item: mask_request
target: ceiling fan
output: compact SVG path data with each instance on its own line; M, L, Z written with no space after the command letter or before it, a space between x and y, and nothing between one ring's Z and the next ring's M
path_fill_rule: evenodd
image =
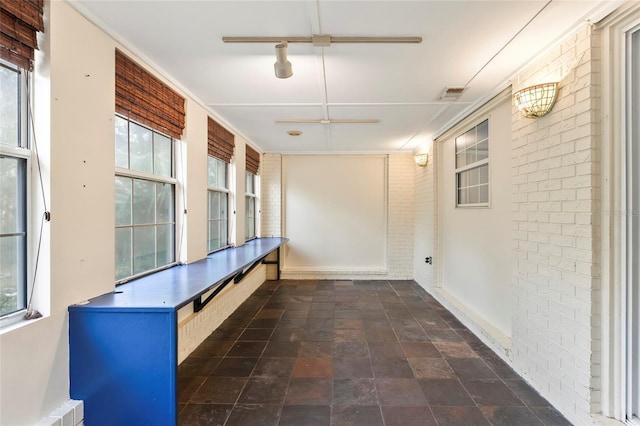
M274 122L278 124L283 123L294 123L298 124L300 123L305 124L309 123L310 124L373 124L380 123L380 119L281 119Z

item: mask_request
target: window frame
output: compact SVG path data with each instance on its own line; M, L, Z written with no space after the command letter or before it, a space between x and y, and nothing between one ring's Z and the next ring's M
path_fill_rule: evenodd
M258 194L256 189L257 185L258 175L245 170L245 230L244 234L245 242L250 241L257 238L258 232L257 226L258 212ZM248 215L249 211L248 204L249 199L253 200L253 235L248 235L248 224L249 226ZM251 177L252 183L252 188L253 192L248 192L248 178Z
M491 122L490 117L483 117L467 127L454 138L453 149L453 155L455 187L455 208L491 208L491 126ZM486 183L487 189L487 201L483 202L469 203L460 203L460 189L476 186L485 185L484 181L475 185L468 185L461 188L460 181L462 173L487 166L487 179ZM470 147L466 147L463 151L458 149L458 140L463 136L475 129L476 131L476 139L472 146L475 147L486 140L487 144L487 157L464 165L458 168L457 161L458 153L465 151ZM478 128L486 122L487 129L487 137L479 140L477 134Z
M32 274L32 267L31 248L33 244L32 228L31 224L32 218L31 203L32 191L32 181L31 170L33 153L31 147L30 119L28 111L28 104L31 100L32 73L25 69L2 60L0 60L0 67L16 72L18 82L16 88L18 92L18 137L19 145L15 146L0 144L0 157L13 158L24 161L24 174L22 180L24 187L19 201L21 206L24 223L24 232L3 234L7 236L18 234L24 234L24 245L21 265L22 277L17 293L22 302L22 306L10 312L0 313L0 328L16 323L22 320L28 307L30 290L33 283L29 282Z
M120 177L132 179L132 184L135 179L159 183L172 185L173 207L172 215L173 221L158 223L156 215L154 224L141 224L135 225L133 222L133 192L131 203L131 214L132 216L130 225L116 225L114 216L114 233L116 229L132 228L131 241L131 262L130 264L132 275L120 278L116 278L117 268L117 263L114 263L114 276L116 286L120 285L135 279L169 268L178 264L178 227L178 198L179 182L176 177L177 169L177 153L179 141L176 139L164 133L144 124L120 114L116 113L114 117L124 119L127 123L127 130L132 123L161 136L169 139L171 146L171 176L165 176L147 172L115 166L115 157L114 160L114 186L116 178ZM155 267L151 269L136 273L135 272L133 260L135 259L133 230L137 227L157 226L163 224L173 224L173 235L171 236L172 246L172 260L167 264ZM130 133L128 129L127 133L128 145L128 161L129 167L131 162L130 155ZM157 235L156 233L155 248L154 253L157 261ZM152 158L155 158L155 144L152 142ZM114 137L114 150L116 147L116 140ZM157 203L157 193L155 193L155 200ZM114 198L114 208L116 207ZM157 213L154 209L154 215Z
M210 185L207 178L207 253L209 254L231 247L230 239L231 227L230 228L231 220L230 208L231 202L230 177L230 164L213 156L209 155L207 157L207 171L209 176L209 160L212 159L225 165L225 181L226 187L216 186ZM211 239L210 230L210 223L217 219L211 219L209 198L211 193L225 193L227 198L226 221L227 234L226 232L226 244L212 250L209 244Z

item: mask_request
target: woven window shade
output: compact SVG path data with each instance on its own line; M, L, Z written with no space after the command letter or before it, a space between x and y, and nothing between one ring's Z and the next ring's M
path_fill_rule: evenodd
M36 32L44 32L43 13L43 6L44 0L0 0L0 58L29 71L33 69L34 51L38 48Z
M234 135L210 117L208 117L208 155L212 156L225 162L230 163L234 153L235 142L234 139Z
M185 111L184 107L185 99L116 49L116 112L175 138L180 140L185 124Z
M258 174L260 163L260 154L248 145L246 147L246 171L250 172L254 174Z

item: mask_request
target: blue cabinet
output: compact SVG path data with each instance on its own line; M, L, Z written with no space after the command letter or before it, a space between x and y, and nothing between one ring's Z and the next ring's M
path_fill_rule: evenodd
M202 307L201 294L241 278L245 272L287 241L285 238L260 238L239 247L215 253L202 260L186 266L177 266L119 286L115 291L69 307L70 377L70 398L84 401L85 425L137 425L177 425L177 311L190 302Z

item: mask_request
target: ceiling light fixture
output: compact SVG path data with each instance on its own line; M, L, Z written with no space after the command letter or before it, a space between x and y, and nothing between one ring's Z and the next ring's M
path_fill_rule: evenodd
M290 78L293 74L291 61L290 63L287 59L287 42L283 41L275 46L276 54L276 61L274 64L275 76L278 78Z
M537 118L546 115L552 108L556 100L557 96L558 83L545 83L528 87L516 92L513 96L513 100L514 104L524 118Z

